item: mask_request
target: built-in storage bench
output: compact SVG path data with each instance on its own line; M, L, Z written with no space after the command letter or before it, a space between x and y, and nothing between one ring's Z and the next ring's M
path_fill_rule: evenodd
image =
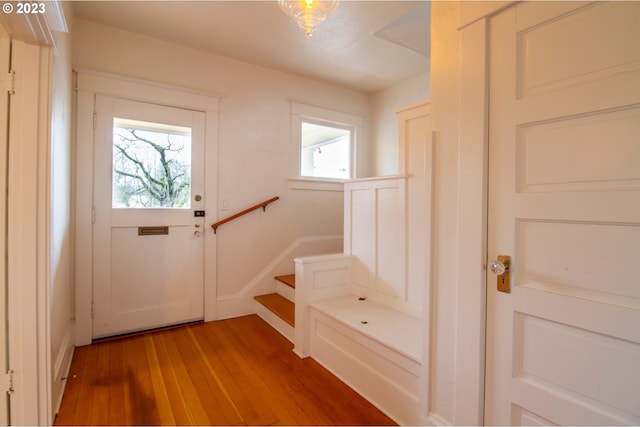
M422 367L422 352L424 336L422 319L417 315L403 310L395 299L382 296L353 280L362 264L355 256L343 254L296 258L296 279L300 282L296 286L296 335L294 351L302 357L312 357L359 393L400 424L419 424L420 379Z
M334 299L318 301L310 304L309 336L310 353L312 357L400 424L416 424L419 420L419 389L422 352L422 323L420 319L370 301L360 300L355 294Z

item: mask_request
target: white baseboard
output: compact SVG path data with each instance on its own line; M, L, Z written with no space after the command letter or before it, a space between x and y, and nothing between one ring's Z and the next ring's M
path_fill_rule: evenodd
M425 418L426 417L421 417L422 421L423 421L423 425L430 426L449 426L452 424L448 422L443 418L437 414L433 413L429 413L429 415Z
M52 386L52 397L51 401L53 405L53 414L57 414L59 410L62 400L66 384L66 378L68 377L73 356L75 347L74 343L75 331L75 322L70 322L59 350L55 358L54 367L54 374Z
M216 310L217 320L221 320L255 314L255 301L251 295L248 296L244 295L234 298L226 298L222 300L218 300Z

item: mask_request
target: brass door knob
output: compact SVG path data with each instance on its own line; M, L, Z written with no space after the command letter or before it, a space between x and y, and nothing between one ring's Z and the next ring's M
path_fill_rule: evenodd
M511 259L510 256L504 255L498 255L497 260L492 261L490 264L490 269L497 277L497 290L501 292L510 293L510 263Z

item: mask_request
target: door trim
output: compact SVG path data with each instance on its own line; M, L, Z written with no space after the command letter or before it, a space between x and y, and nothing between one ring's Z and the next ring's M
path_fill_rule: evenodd
M12 40L12 69L16 72L15 93L11 98L9 131L7 218L7 266L9 337L9 364L13 372L13 385L15 390L10 399L10 420L12 425L43 425L52 423L51 391L50 292L49 237L50 233L49 172L51 99L53 54L51 48L29 44L21 41Z
M488 18L482 18L461 30L460 99L460 117L465 117L460 122L459 182L460 202L458 209L458 264L457 321L458 325L455 342L456 353L455 366L456 377L465 379L456 383L455 392L456 409L453 421L454 425L482 425L484 416L484 400L486 289L485 267L487 254L488 116Z
M93 207L94 106L95 95L98 93L125 99L205 112L205 184L205 197L207 209L214 215L217 210L217 146L219 101L220 95L207 93L120 76L88 70L76 69L77 110L76 165L76 345L86 345L92 342L92 325L91 310L93 295L92 289ZM216 255L217 241L214 233L206 233L204 245L204 321L217 320L216 305Z
M8 197L6 193L8 186L8 155L9 139L8 135L10 114L10 96L8 91L1 91L0 96L0 188L3 192L0 202L0 241L7 242L8 227L7 220ZM0 250L0 351L0 367L3 371L0 374L10 371L8 352L9 347L8 320L8 302L7 295L8 291L7 272L7 245L1 245ZM0 71L4 73L10 71L11 55L11 39L3 34L0 38ZM9 412L9 401L3 398L0 402L0 425L10 425ZM0 32L4 32L4 28L0 27Z
M456 384L455 389L455 410L452 425L484 425L484 385L485 363L487 233L488 199L488 160L489 148L488 141L489 119L489 18L516 4L516 2L497 2L492 4L486 3L479 5L461 5L459 77L460 105L458 113L459 129L459 202L457 220L458 235L457 239L458 249L457 258L458 272L456 304L457 308L456 314L455 361Z

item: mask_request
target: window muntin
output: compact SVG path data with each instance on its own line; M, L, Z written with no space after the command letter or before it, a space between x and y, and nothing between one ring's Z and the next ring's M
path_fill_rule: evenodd
M191 196L191 128L119 118L114 118L113 133L112 190L112 207L141 209L150 208L166 208L189 209Z

